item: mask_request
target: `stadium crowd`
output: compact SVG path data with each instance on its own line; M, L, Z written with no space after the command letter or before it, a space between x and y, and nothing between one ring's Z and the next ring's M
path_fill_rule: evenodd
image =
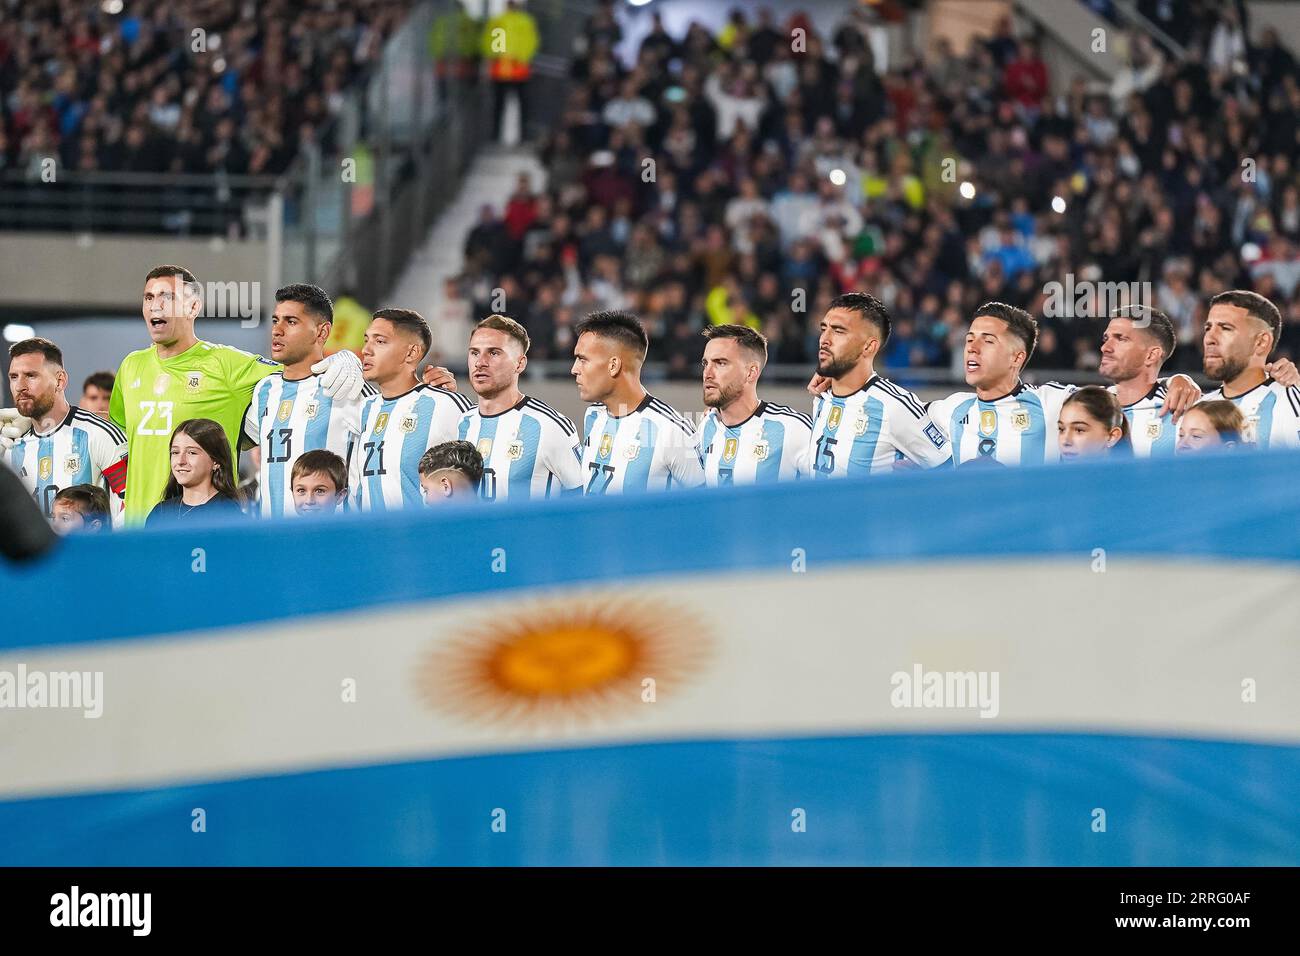
M412 5L408 0L261 0L253 5L230 0L178 0L161 6L132 0L117 5L83 0L5 0L0 18L0 169L39 173L41 160L55 156L65 170L105 172L275 174L286 170L303 142L328 134L329 119L342 107L344 91L365 73Z
M477 315L488 314L491 292L500 287L533 338L536 357L564 359L572 349L574 322L595 309L635 308L649 324L652 355L680 379L696 375L705 325L740 321L766 334L774 362L800 364L816 357L817 323L833 295L860 289L878 296L897 318L884 366L960 368L966 317L983 300L1005 301L1042 317L1037 367L1095 371L1104 319L1048 314L1046 288L1054 281L1148 283L1150 302L1174 318L1179 346L1170 368L1196 370L1207 299L1223 288L1253 288L1279 305L1285 320L1278 355L1300 355L1300 181L1293 161L1300 129L1300 92L1295 63L1269 30L1249 43L1232 6L1184 3L1173 32L1187 48L1182 56L1163 51L1145 36L1111 32L1128 63L1108 89L1075 78L1055 97L1035 37L1016 36L1010 21L960 55L942 42L923 60L908 60L878 74L866 33L873 13L858 7L827 37L802 15L778 24L767 11L738 7L716 37L696 22L681 36L670 35L658 20L630 63L615 55L622 36L614 4L605 0L587 24L563 121L541 145L548 183L522 181L501 208L487 207L465 242L467 267L453 285ZM944 176L946 159L956 159L956 175ZM1158 19L1167 4L1153 3L1148 12Z

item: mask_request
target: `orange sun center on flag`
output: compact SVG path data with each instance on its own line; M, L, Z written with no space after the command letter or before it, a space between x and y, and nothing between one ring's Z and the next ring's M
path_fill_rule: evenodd
M684 684L705 662L712 644L698 618L657 602L613 597L607 599L528 605L509 614L495 616L473 629L442 643L424 659L418 674L419 693L434 708L454 715L493 722L546 725L557 719L585 719L642 706L650 688L655 701Z

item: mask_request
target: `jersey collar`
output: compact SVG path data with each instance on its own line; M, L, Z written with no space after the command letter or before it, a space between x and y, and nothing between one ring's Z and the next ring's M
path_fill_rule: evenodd
M991 404L999 402L1011 397L1017 396L1028 388L1023 382L1018 380L1014 388L1009 392L1001 396L991 399L986 400L977 398L979 401Z
M500 412L491 415L478 412L481 419L491 419L499 417L510 412L520 410L524 408L528 400L527 395L521 395L521 399L515 405Z
M36 430L34 420L28 431L39 438L45 438L53 435L62 428L72 423L79 406L70 404L68 413L64 420L57 425L47 433L41 433Z
M607 405L606 409L608 417L613 419L618 420L643 411L648 408L653 398L653 397L648 391L640 404L633 410L627 413L623 416L614 416L609 410Z
M1224 384L1221 384L1219 389L1221 396L1225 399L1236 402L1255 391L1262 388L1266 388L1274 382L1271 376L1267 376L1264 381L1242 393L1234 396L1228 396L1225 390Z
M859 389L852 393L842 396L836 396L833 390L833 386L828 391L831 399L845 399L853 395L867 392L871 387L881 381L881 376L878 374L873 374L865 384Z
M718 423L725 429L737 429L742 427L750 421L763 415L768 403L761 399L754 412L744 420L734 425L729 425L724 422L718 414Z

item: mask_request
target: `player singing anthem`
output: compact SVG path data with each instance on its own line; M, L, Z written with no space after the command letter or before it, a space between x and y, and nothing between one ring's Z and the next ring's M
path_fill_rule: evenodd
M352 442L360 431L361 408L365 400L379 392L367 383L358 397L326 395L321 386L321 375L311 370L325 359L324 346L332 327L332 301L322 288L307 284L292 284L276 291L276 307L271 320L271 357L284 367L257 382L242 428L247 442L255 446L252 457L258 472L258 511L262 517L295 516L301 509L296 508L292 476L296 460L307 451L329 450L346 462Z
M1203 344L1204 374L1222 384L1219 388L1207 393L1204 400L1226 399L1233 402L1242 413L1245 423L1243 439L1262 449L1300 447L1300 389L1280 383L1269 375L1268 357L1276 347L1281 332L1281 315L1276 306L1263 296L1251 291L1233 290L1212 297L1205 325Z
M478 323L470 337L468 355L470 382L480 402L461 417L458 428L459 439L473 443L483 460L483 474L477 491L484 500L543 498L570 492L582 494L585 474L581 459L582 454L576 427L569 419L536 398L526 396L519 390L519 377L526 367L530 338L521 324L503 315L492 315Z
M1200 390L1190 378L1180 374L1168 379L1158 377L1160 370L1174 352L1176 341L1174 325L1164 311L1136 304L1114 310L1102 338L1099 374L1113 382L1109 389L1119 400L1129 427L1129 437L1134 455L1138 457L1168 457L1173 455L1177 442L1177 423L1183 412L1200 400Z
M151 270L146 276L141 310L153 344L125 356L116 376L110 401L110 419L127 433L130 450L125 509L126 523L141 523L160 499L171 475L170 458L171 436L176 426L191 419L202 418L218 421L237 455L238 440L255 385L279 367L272 361L243 351L197 339L193 328L202 308L202 290L194 274L179 266L164 265ZM352 353L340 352L320 362L312 371L323 372L320 385L327 396L356 398L363 386L360 364Z
M422 383L415 372L432 345L431 329L420 313L404 309L383 309L376 312L363 338L362 365L366 379L380 391L365 402L361 415L361 431L351 453L349 489L355 508L374 512L422 505L418 464L429 447L457 438L459 418L472 407L470 401L453 391Z
M768 482L810 477L809 450L811 439L811 418L788 407L758 399L757 383L767 360L767 342L763 335L744 325L726 324L709 327L702 333L707 339L702 364L703 400L710 410L696 434L698 451L703 465L706 483L711 486Z
M11 415L1 416L20 426L18 438L3 438L4 456L48 518L54 518L54 499L62 489L80 485L95 485L109 492L109 512L116 521L121 517L128 464L126 435L116 425L67 402L65 392L68 381L60 348L44 338L31 338L13 344L10 349L9 385L19 419Z
M583 461L587 494L606 494L700 486L705 480L694 442L694 431L689 422L670 406L648 394L638 378L650 343L647 334L636 316L620 311L594 312L576 325L575 359L572 370L581 400L594 404L584 417Z
M887 342L891 324L887 308L872 295L856 292L835 297L820 324L818 363L814 382L829 380L829 387L816 396L812 421L811 465L815 478L874 475L893 471L898 463L904 462L930 469L950 462L949 441L914 394L875 374L874 361Z

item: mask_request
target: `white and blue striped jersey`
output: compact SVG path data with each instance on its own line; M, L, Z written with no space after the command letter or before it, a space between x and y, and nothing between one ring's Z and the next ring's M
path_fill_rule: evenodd
M809 456L812 422L809 416L784 405L761 401L753 415L737 425L729 426L722 421L716 409L711 409L697 432L697 448L703 465L706 483L710 486L726 486L734 484L766 483L811 477Z
M832 389L823 392L815 398L810 439L810 459L814 478L866 476L892 472L900 461L906 460L926 468L941 466L950 461L949 441L914 394L875 374L861 389L847 396L835 396Z
M50 433L41 436L32 426L15 443L8 453L8 462L21 479L47 518L51 517L54 498L61 489L80 484L93 484L104 488L108 493L111 517L115 526L121 523L127 466L128 443L126 434L113 423L72 405L64 420Z
M475 445L483 459L484 472L478 495L485 500L545 498L568 492L581 493L585 482L581 446L576 427L569 419L537 399L525 396L509 410L493 415L484 415L478 405L463 414L459 421L458 437Z
M1160 415L1160 411L1166 397L1168 379L1159 379L1145 396L1132 404L1123 407L1123 413L1128 421L1134 457L1172 457L1177 443L1177 426L1169 414ZM1118 389L1113 384L1107 388L1114 394Z
M351 444L360 431L362 406L367 399L379 393L372 385L366 384L360 397L353 400L328 397L319 387L320 375L314 375L298 380L286 380L281 371L260 380L255 389L243 423L244 436L260 448L261 458L258 473L259 514L263 517L295 516L291 477L294 463L304 452L321 449L332 451L348 463Z
M1260 449L1300 447L1300 389L1295 386L1284 386L1270 378L1261 384L1238 396L1228 399L1236 405L1245 419L1244 441L1253 442ZM1201 400L1221 400L1225 398L1221 387L1205 394Z
M465 396L440 388L421 384L402 395L387 399L380 395L371 396L362 406L360 433L354 445L349 468L349 495L354 507L367 512L423 506L417 463L426 450L444 442L457 440L460 417L473 406Z
M611 415L603 404L590 406L584 421L583 464L586 494L607 494L664 490L673 487L694 487L704 484L704 473L695 445L694 430L688 420L665 403L648 394L635 410L618 417Z
M1007 467L1059 461L1058 422L1062 406L1076 386L1051 382L1038 386L1029 386L1019 382L1010 393L993 400L983 401L973 392L961 392L928 404L930 413L952 442L954 461L958 465L982 458L990 458Z

